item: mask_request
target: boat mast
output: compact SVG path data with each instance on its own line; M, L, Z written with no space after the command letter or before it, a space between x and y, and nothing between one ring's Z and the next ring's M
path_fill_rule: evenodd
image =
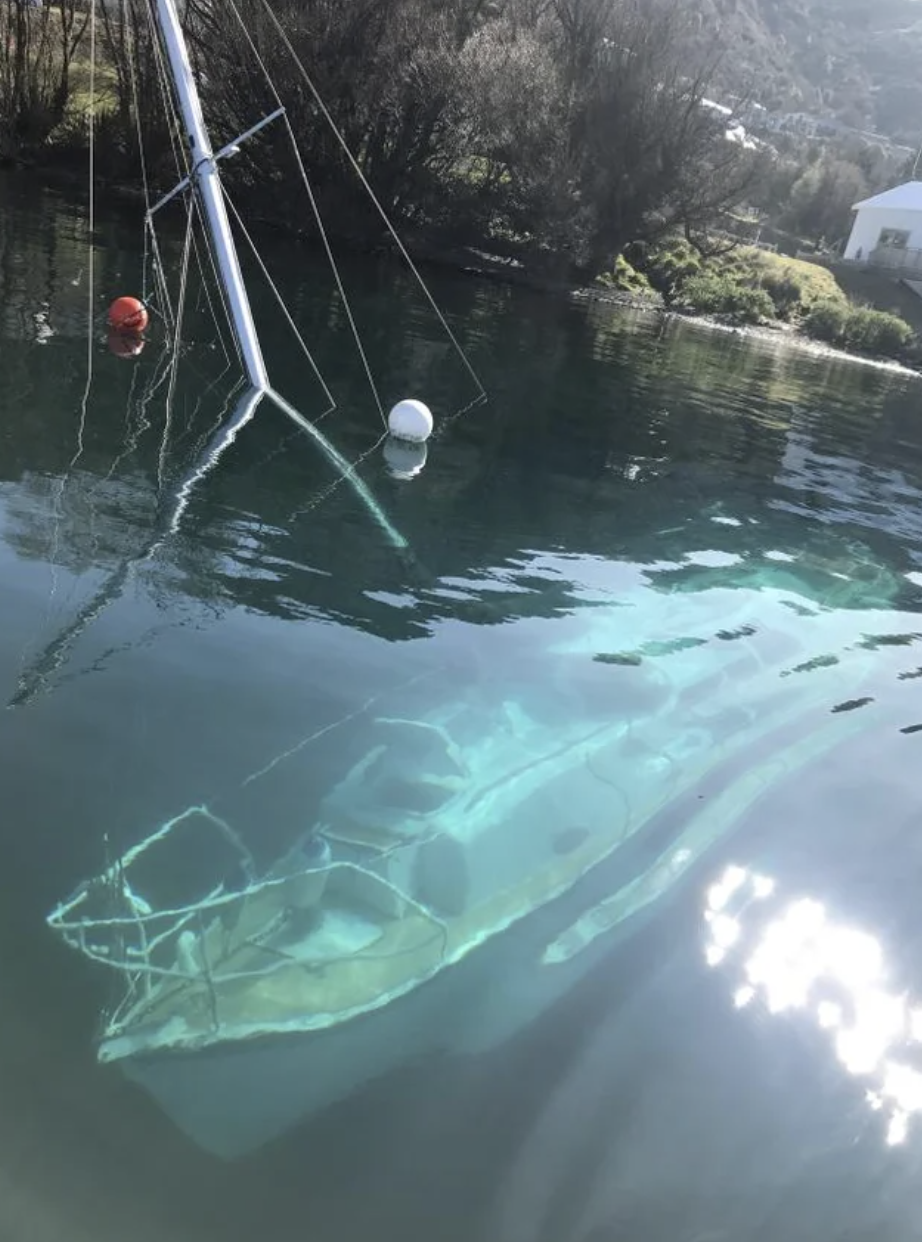
M267 392L270 387L268 374L262 354L229 222L216 158L212 148L190 62L186 43L174 0L156 0L158 18L191 151L190 180L200 192L220 274L227 296L230 313L241 350L249 384L260 392Z
M252 390L267 397L315 440L331 463L349 483L394 547L406 550L408 541L395 527L359 475L317 428L272 388L262 353L227 213L218 166L220 158L235 151L238 144L285 111L281 108L243 134L232 144L215 153L210 142L175 0L156 0L156 10L190 146L191 166L188 181L200 192L222 282L227 294L229 311L242 354L244 367ZM160 205L173 196L175 189Z

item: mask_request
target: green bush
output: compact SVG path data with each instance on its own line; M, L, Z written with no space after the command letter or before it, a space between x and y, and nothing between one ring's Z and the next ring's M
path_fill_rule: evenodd
M761 286L771 299L778 317L787 320L792 319L804 309L805 298L803 285L792 273L783 271L779 272L768 271L762 277Z
M752 288L739 283L731 273L721 273L711 270L689 278L683 284L681 295L681 305L686 309L699 314L730 314L752 323L775 318L775 310L772 300L764 290Z
M844 342L851 309L847 304L837 301L825 300L815 303L804 318L803 327L806 333L816 339L832 344L840 344Z
M915 339L913 328L899 316L865 307L855 307L827 301L817 303L806 316L803 327L807 333L817 339L861 352L896 358L904 357Z
M810 336L833 345L844 345L848 349L855 349L865 354L880 354L888 358L903 358L917 336L906 320L885 311L874 311L869 307L849 307L837 302L818 302L804 319L804 329Z
M684 281L681 291L681 303L686 309L702 314L711 314L720 313L726 310L733 292L737 287L733 281L713 271L697 274Z
M851 310L846 329L846 343L850 348L892 357L902 356L914 338L914 332L910 325L897 315L862 307Z
M897 315L851 305L832 274L821 266L745 246L704 260L683 238L671 238L652 246L629 247L628 256L634 264L619 259L612 280L616 287L634 289L633 278L645 280L679 310L706 315L728 315L750 324L779 319L801 324L807 335L829 344L879 356L912 360L920 347L912 327Z
M605 288L629 293L640 296L651 296L655 293L647 277L642 273L636 270L623 255L619 255L615 261L613 271L599 276L596 283Z
M686 281L702 273L702 264L700 256L688 242L679 238L671 238L650 247L638 247L630 256L636 268L643 272L652 287L669 300L680 294Z
M762 289L738 286L734 294L733 303L730 308L731 312L747 322L757 323L763 320L772 320L776 318L776 309L772 299L767 292Z

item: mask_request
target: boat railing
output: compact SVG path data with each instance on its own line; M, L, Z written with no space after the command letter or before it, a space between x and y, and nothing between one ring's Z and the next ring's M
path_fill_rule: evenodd
M86 882L49 914L47 923L65 942L88 958L122 974L127 989L108 1025L110 1032L119 1026L118 1016L136 1012L137 1007L178 988L203 989L216 1016L220 988L260 979L291 967L310 969L313 963L308 935L295 953L286 932L292 919L315 916L319 926L321 903L329 884L338 880L361 896L365 908L378 911L383 922L413 912L434 926L445 944L448 932L441 918L386 877L352 860L327 860L319 865L288 866L258 878L253 872L252 858L229 826L202 807L195 807L168 822L96 877ZM193 901L155 908L132 882L131 868L181 823L198 816L218 826L251 879L233 887L224 880ZM353 953L324 954L318 959L326 965L351 959Z

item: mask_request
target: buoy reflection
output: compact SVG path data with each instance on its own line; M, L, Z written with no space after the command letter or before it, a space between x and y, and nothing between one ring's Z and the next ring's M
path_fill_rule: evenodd
M838 1060L850 1074L869 1081L867 1100L872 1108L887 1115L887 1141L892 1145L905 1142L913 1115L922 1113L922 1074L913 1061L922 1066L922 1005L888 984L888 972L881 945L872 934L833 920L821 902L805 897L777 905L765 905L777 887L771 878L733 865L707 890L705 910L707 929L705 956L712 967L742 962L742 978L734 989L734 1003L739 1009L759 1001L774 1015L794 1010L805 1013L830 1037Z
M389 436L384 442L383 455L392 477L403 480L414 479L424 469L427 458L427 445L423 442L412 442Z
M110 331L107 335L107 344L110 351L117 357L128 359L138 357L144 349L146 342L144 337L138 334L116 331Z

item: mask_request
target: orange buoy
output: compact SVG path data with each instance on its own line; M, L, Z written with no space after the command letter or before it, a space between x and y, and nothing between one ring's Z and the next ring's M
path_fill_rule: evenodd
M122 296L114 300L109 308L108 315L109 327L116 332L140 333L148 326L148 313L142 302L132 296Z
M146 343L143 337L138 333L109 330L107 341L109 349L115 356L122 358L135 358L143 351Z

